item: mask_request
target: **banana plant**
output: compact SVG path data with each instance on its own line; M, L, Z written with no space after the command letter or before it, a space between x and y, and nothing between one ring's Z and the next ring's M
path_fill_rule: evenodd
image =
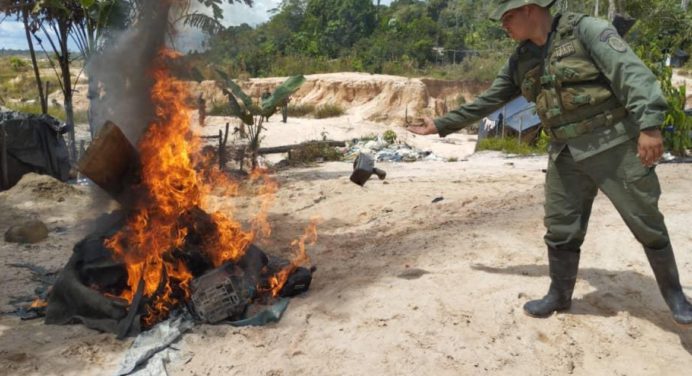
M289 96L296 92L305 81L305 77L302 75L292 76L275 88L271 95L255 102L224 72L219 69L215 69L219 78L216 82L223 92L229 99L230 112L232 116L238 117L244 125L247 125L249 141L249 148L253 170L257 167L258 150L262 139L261 131L264 130L263 123L264 119L272 115L276 110L276 108L285 102Z

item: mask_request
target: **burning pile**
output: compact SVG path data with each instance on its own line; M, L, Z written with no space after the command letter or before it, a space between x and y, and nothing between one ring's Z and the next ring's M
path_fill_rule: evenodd
M303 236L291 243L296 258L290 262L269 257L253 245L254 241L272 234L266 216L277 188L276 182L260 171L255 171L249 179L260 186L261 207L248 230L226 213L208 212L206 197L221 186L225 193L232 195L238 191L238 186L201 155L201 141L191 130L186 100L189 96L184 83L173 78L166 67L168 62L178 57L174 51L162 49L154 61L151 73L154 81L151 97L155 115L138 145L139 181L128 190L128 209L126 220L114 223L107 231L90 236L75 247L75 253L52 293L47 310L47 322L60 323L77 320L90 326L124 335L139 332L139 324L147 328L164 319L175 309L188 306L200 317L210 319L210 298L220 294L219 304L230 301L234 303L233 311L213 313L214 320L240 317L243 313L235 303L268 302L281 295L286 296L301 292L310 284L310 272L299 266L309 262L304 244L316 241L315 223L310 225ZM283 288L292 275L302 275L303 289Z

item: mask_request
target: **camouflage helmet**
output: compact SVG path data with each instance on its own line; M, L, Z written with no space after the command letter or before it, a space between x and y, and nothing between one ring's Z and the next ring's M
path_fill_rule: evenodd
M526 5L533 4L537 5L541 7L550 7L557 0L494 0L495 5L490 15L490 19L497 21L501 19L506 12Z

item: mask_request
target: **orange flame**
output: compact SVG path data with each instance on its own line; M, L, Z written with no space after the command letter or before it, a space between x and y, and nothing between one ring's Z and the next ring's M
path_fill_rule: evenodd
M37 298L31 303L30 308L42 308L47 307L48 303L47 301L40 298Z
M151 73L154 79L151 99L154 106L155 120L151 121L138 146L141 166L141 182L138 188L138 200L125 226L104 243L125 263L128 276L127 287L119 296L132 304L141 280L143 284L142 294L148 301L143 322L147 327L167 317L171 309L190 298L190 285L193 275L184 262L176 258L172 253L185 247L188 235L195 233L201 238L199 246L215 268L226 262L238 260L257 237L268 237L272 234L268 221L268 212L279 185L264 172L256 169L251 176L251 183L262 183L257 193L261 200L260 208L251 222L251 230L244 230L239 222L220 212L205 213L206 198L209 193L221 187L224 194L236 194L239 187L200 153L201 141L199 137L191 132L189 110L185 102L190 96L184 83L173 78L166 68L166 61L179 57L178 53L168 50L161 50ZM306 239L316 239L316 228L314 223L302 238L293 242L298 258L270 281L274 296L278 293L289 275L297 266L308 260L304 247ZM204 168L199 172L194 168L200 165Z
M306 243L310 245L315 243L317 240L317 225L319 220L313 217L301 237L292 241L291 245L294 257L290 264L285 267L275 275L271 277L269 281L271 293L273 297L277 297L280 293L288 278L299 266L308 264L310 260L305 248Z
M206 195L211 191L221 174L217 172L203 176L195 171L193 157L200 149L200 138L190 132L189 108L184 104L189 96L185 84L172 78L165 66L166 60L177 58L178 53L168 50L161 50L157 59L152 74L155 83L151 93L151 98L154 105L155 119L149 125L139 144L141 167L141 196L125 227L112 237L106 240L106 246L112 249L126 264L128 275L128 288L120 296L131 303L140 280L144 281L143 296L148 297L156 295L143 321L149 325L167 316L171 307L190 297L189 286L192 275L183 262L170 257L171 252L184 246L189 229L181 220L196 209L204 207ZM213 213L211 233L205 233L204 248L215 266L241 257L254 238L254 232L243 230L240 224L220 213ZM222 184L232 186L229 179Z

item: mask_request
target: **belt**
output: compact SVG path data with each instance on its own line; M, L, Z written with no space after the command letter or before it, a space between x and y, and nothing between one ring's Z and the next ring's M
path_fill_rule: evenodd
M598 127L610 126L627 117L628 113L625 107L620 107L613 110L609 110L582 121L549 128L548 130L552 137L558 140L565 140L577 137L591 132Z

